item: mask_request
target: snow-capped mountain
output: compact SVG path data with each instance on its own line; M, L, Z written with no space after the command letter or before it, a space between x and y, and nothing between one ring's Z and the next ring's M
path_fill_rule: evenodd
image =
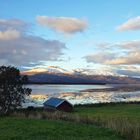
M38 83L55 84L103 84L107 83L111 84L116 83L140 83L140 79L139 78L125 77L127 76L118 75L118 74L106 69L106 70L85 69L77 69L69 71L56 66L50 66L46 68L36 68L26 71L22 72L23 75L28 75L30 84L31 83Z
M74 72L76 74L90 75L105 75L116 76L120 76L118 74L113 72L113 71L106 69L103 70L101 69L96 70L98 69L75 69Z
M57 66L49 66L45 68L41 68L39 67L35 68L25 71L21 72L24 74L28 75L32 75L42 73L57 74L61 74L76 75L107 75L118 76L117 74L112 71L107 69L102 70L98 69L100 70L94 69L81 69L83 68L75 69L70 71L59 67Z
M35 68L25 71L22 72L22 74L31 75L42 73L46 73L59 74L68 74L72 73L68 71L57 66L49 66L46 68L41 68L39 67Z
M50 73L60 74L58 73L66 74L70 72L57 66L49 66L47 69L48 74L49 73Z

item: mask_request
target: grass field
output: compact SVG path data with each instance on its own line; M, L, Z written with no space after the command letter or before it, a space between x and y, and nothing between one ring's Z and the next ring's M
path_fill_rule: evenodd
M108 105L98 106L91 105L93 106L80 106L75 108L75 110L74 114L75 114L84 118L90 121L91 123L92 121L96 124L105 128L109 128L114 130L119 134L125 136L126 139L133 140L140 140L140 104L116 104L112 105Z
M74 112L75 114L84 115L89 115L95 117L99 117L101 116L107 118L114 117L112 118L117 117L126 117L131 119L135 121L139 121L140 123L140 104L115 104L111 105L107 104L109 105L96 106L96 105L78 106L76 107Z
M122 138L115 133L108 129L101 128L91 125L82 124L70 123L72 122L46 120L24 119L18 118L20 119L7 117L5 118L0 118L0 140L121 140Z
M132 140L140 140L140 103L134 103L132 104L103 104L93 105L75 106L73 112L69 113L57 111L49 112L45 109L41 108L37 108L32 110L19 110L10 115L12 118L0 118L0 140L4 140L27 139L27 137L32 140L32 139L36 140L37 139L41 140L47 138L47 140L51 139L52 140L66 139L69 140L86 140L91 139L96 140L108 140L112 139L113 140L117 139L117 140L121 139Z

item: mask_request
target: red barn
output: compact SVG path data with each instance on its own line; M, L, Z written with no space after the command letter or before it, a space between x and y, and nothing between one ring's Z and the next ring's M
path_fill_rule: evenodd
M44 107L54 109L65 111L67 112L71 112L73 109L73 105L66 100L65 99L55 98L51 97L53 98L51 98L44 102Z

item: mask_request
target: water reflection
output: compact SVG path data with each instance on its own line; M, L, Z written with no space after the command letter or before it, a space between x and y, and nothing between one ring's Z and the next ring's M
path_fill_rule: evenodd
M28 85L28 87L32 89L32 94L27 101L23 104L24 107L31 106L42 106L44 102L44 101L53 96L54 97L56 97L66 99L73 104L88 104L106 102L123 102L136 101L140 101L140 91L126 91L124 92L123 90L119 91L106 91L106 88L112 88L118 86L116 87L129 86L127 85ZM96 92L96 90L91 90L90 92L87 90L85 89L104 89L99 91L101 92ZM134 85L129 85L130 88L132 86L134 89ZM140 87L139 85L135 85L136 88L136 86ZM82 91L83 90L85 91Z
M113 86L111 85L50 85L44 84L42 85L28 85L27 87L31 88L32 90L32 94L39 94L37 93L44 94L55 94L59 93L74 92L79 92L80 90L91 89L99 89L106 88L110 88Z

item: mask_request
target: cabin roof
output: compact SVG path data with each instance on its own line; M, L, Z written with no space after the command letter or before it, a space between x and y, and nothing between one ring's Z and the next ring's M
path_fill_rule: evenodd
M50 98L46 101L44 102L44 106L48 106L57 107L65 101L69 103L71 106L72 104L67 101L68 100L57 98L52 97Z

